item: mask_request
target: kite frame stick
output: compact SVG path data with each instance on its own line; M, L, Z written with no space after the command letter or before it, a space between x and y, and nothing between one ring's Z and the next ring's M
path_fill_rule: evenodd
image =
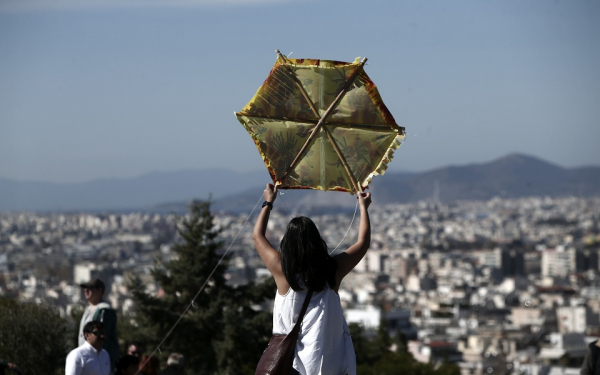
M304 97L308 102L311 109L318 119L316 126L313 130L309 137L292 162L279 180L281 182L287 177L307 148L309 144L316 135L318 130L322 127L325 122L325 120L337 105L343 96L348 90L367 60L366 56L359 64L336 97L324 114L320 119L314 105L301 85L296 78L294 81ZM362 189L356 178L350 169L346 161L330 133L324 128L330 142L331 142L338 157L342 163L347 173L357 192L362 193ZM288 60L281 54L279 50L276 51L285 64ZM288 70L294 78L296 77L288 66Z
M304 89L304 88L298 80L298 79L290 67L286 63L288 62L287 58L283 55L281 54L279 50L276 50L276 52L280 58L281 58L284 63L283 65L287 68L288 72L290 75L295 84L301 92L303 96L308 103L311 109L317 120L321 117L320 116L314 105L314 104Z
M353 128L361 129L380 130L395 130L386 125L368 124L352 124ZM292 121L296 123L303 124L307 124L311 125L315 123L312 121L303 119L299 119L283 117L278 117L260 116L260 118L274 119L277 120ZM330 126L344 126L348 124L337 122L333 122L325 121L323 125ZM257 117L252 114L245 112L239 111L241 112L234 112L235 116ZM401 132L406 128L398 126Z
M326 126L322 127L322 128L326 134L335 151L346 171L352 183L356 189L357 193L363 193L362 188L358 182L356 178L350 169L344 157L338 147L333 137Z

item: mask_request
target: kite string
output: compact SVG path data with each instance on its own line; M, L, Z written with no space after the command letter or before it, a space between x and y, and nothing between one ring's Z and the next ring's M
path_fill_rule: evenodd
M262 88L265 94L269 97L266 98L258 92L256 95L265 101L269 103L273 104L272 101L276 99L279 105L283 105L289 100L289 96L285 92L295 92L297 89L293 82L288 73L284 72L280 69L275 69L271 74L271 78L279 84L279 87L285 90L276 90L269 86L263 85Z
M160 352L160 348L171 334L187 312L195 303L196 298L198 297L205 287L213 275L216 270L220 265L243 229L250 218L254 212L259 203L263 198L262 192L260 197L254 206L252 210L245 220L242 226L233 239L221 257L218 262L209 275L204 283L182 313L180 315L178 319L158 345L152 352L148 357L144 363L142 363L138 370L134 375L138 375L140 371L155 353L158 351Z
M269 86L263 86L263 90L268 97L272 99L275 99L279 102L275 104L282 105L286 103L288 99L288 95L285 95L285 92L294 92L296 86L291 83L291 79L284 73L279 70L275 70L271 76L273 79L279 83L280 87L284 88L284 90L276 90ZM257 94L260 98L269 103L273 102L272 101L258 93ZM283 75L282 78L278 76Z
M355 210L351 221L349 226L344 235L338 244L333 250L329 252L329 255L333 254L338 248L342 243L346 237L350 230L355 219L358 208L358 199L355 206Z
M171 334L192 306L195 306L195 301L200 294L204 289L216 270L220 265L228 253L242 231L258 205L263 198L263 193L261 195L255 204L253 208L246 218L240 229L230 243L226 250L221 257L218 262L209 275L206 280L174 324L157 346L151 353L134 375L140 374L140 371L157 351L160 353L160 348ZM331 255L342 243L349 232L355 219L358 206L358 201L357 201L353 217L347 230L338 244L329 254ZM281 199L288 212L291 212L283 199ZM283 192L280 192L280 196L283 196Z
M294 218L294 216L292 210L289 209L285 203L284 199L283 198L284 193L281 191L279 191L280 198L282 202L285 207L285 209L289 212L290 220Z

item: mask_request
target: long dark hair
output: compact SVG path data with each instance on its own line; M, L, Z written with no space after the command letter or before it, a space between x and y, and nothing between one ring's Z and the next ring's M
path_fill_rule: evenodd
M335 277L337 268L337 264L333 258L329 255L326 242L322 239L318 230L313 221L306 217L296 217L290 221L285 234L280 244L281 261L283 273L291 288L295 291L303 290L303 286L316 292L321 291L328 285L333 289L336 285Z

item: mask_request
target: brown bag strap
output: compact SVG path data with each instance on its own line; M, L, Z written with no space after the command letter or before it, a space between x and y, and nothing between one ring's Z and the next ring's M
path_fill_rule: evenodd
M312 290L309 290L304 301L302 308L297 321L295 325L290 333L295 331L299 331L300 326L307 309L309 303L311 299L313 292Z

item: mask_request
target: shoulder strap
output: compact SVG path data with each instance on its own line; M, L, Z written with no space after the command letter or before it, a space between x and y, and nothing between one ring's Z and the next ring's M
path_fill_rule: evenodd
M96 304L96 309L94 314L91 320L94 321L99 321L104 322L104 315L106 311L108 311L112 310L109 304L105 302L100 302L97 306Z
M309 290L304 301L302 308L297 321L295 325L292 330L293 331L299 331L300 326L307 309L309 303L311 299L313 292L312 290Z
M97 307L91 320L92 321L102 321L102 319L100 315L101 313L101 309L98 307Z
M301 311L298 319L300 322L303 318L306 312L307 308L312 296L313 292L312 290L309 290L306 297Z

